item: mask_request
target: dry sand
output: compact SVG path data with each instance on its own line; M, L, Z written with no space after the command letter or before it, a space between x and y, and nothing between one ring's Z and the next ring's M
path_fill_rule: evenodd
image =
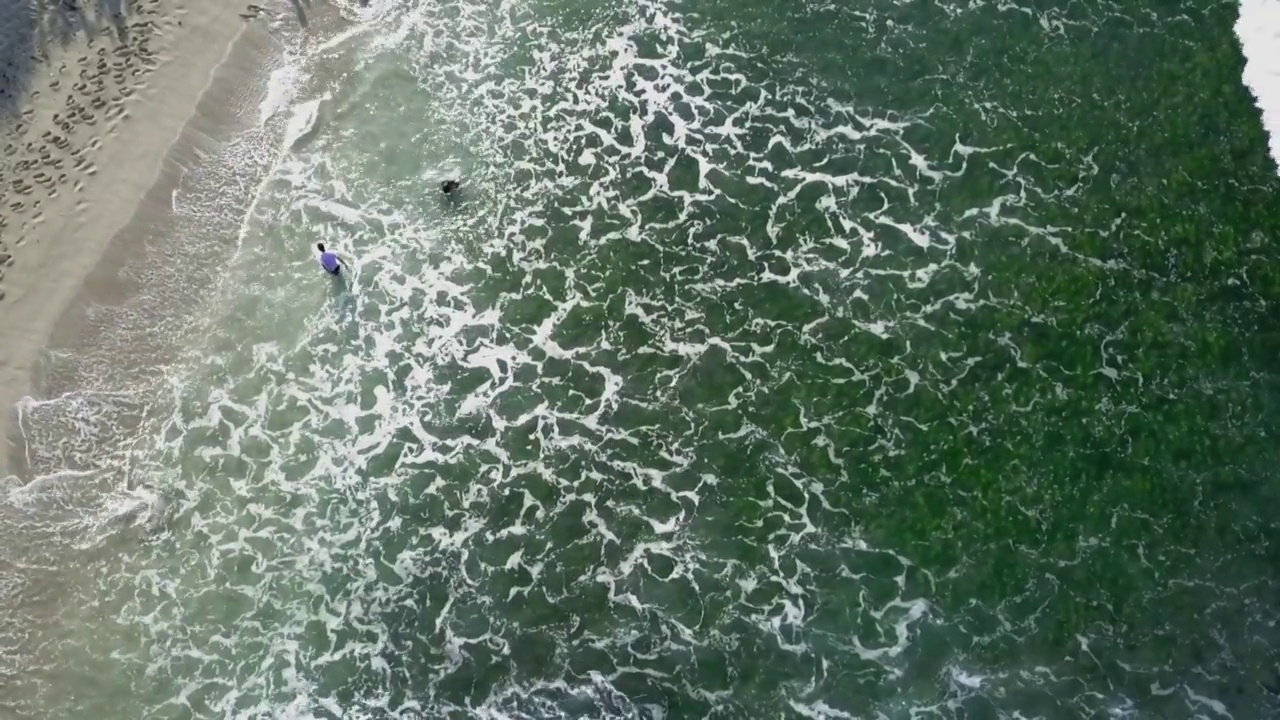
M201 96L246 23L242 5L211 0L134 0L126 15L105 16L71 5L72 0L0 0L0 14L11 31L0 36L0 60L26 51L35 70L25 78L0 77L0 99L11 111L0 140L0 410L0 479L7 475L6 463L14 446L15 404L29 391L41 348L113 238L130 220L149 189L156 183L168 151L195 112ZM23 12L36 13L31 28L45 28L35 42L14 35L12 18ZM48 28L62 28L61 42L50 40ZM30 2L49 9L23 10Z

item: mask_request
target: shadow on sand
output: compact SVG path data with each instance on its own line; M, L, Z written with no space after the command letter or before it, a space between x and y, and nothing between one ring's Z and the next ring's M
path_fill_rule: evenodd
M127 17L132 0L0 0L0 120L10 119L17 114L19 101L30 88L33 78L52 51L65 46L78 38L87 38L95 42L119 43L127 40Z
M295 12L298 20L301 27L306 28L308 24L308 20L307 11L310 7L310 0L291 0Z

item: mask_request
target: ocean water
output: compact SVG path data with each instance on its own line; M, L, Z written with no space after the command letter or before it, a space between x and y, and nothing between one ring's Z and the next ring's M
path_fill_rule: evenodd
M0 714L44 718L1264 718L1280 712L1279 334L1280 182L1243 70L1235 4L1126 2L804 3L649 0L630 2L375 2L314 23L305 43L283 20L275 30L292 48L250 106L263 122L194 168L174 197L185 228L223 241L231 259L212 291L144 324L170 294L102 314L100 327L151 327L178 348L157 371L109 372L127 341L104 331L101 352L51 352L48 363L77 389L23 406L31 484L6 489L0 581ZM355 273L337 282L320 274L310 247L319 240L350 256ZM445 198L438 183L457 176L462 192Z

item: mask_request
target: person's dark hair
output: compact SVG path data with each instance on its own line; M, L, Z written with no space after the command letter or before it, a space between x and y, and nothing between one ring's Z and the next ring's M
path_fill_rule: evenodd
M319 251L323 252L325 251L325 247L323 243L317 243L317 246L316 246Z

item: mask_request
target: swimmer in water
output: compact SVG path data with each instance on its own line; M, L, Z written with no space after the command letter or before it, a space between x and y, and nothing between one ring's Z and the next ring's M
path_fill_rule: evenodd
M323 243L317 243L316 247L318 251L317 260L325 271L330 274L336 276L340 276L342 268L345 267L349 270L349 265L335 253L327 251Z
M446 180L441 185L441 189L444 194L448 195L459 189L461 184L459 180Z

